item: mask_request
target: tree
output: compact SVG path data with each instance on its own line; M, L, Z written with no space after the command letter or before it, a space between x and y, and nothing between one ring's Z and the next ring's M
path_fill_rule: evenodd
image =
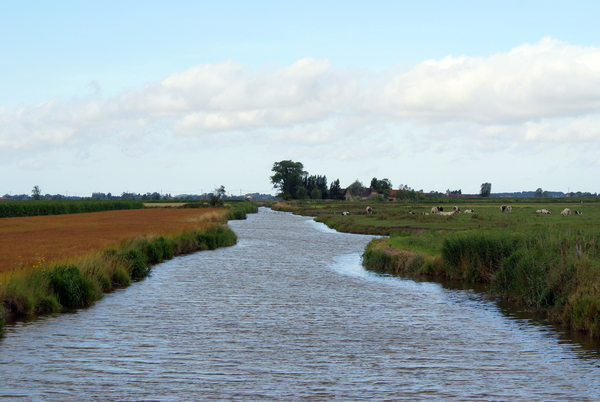
M223 202L222 198L225 194L226 193L225 188L222 184L219 188L216 188L211 196L209 203L211 207L223 206Z
M357 179L348 188L352 196L356 197L361 195L364 189L364 187L362 183Z
M483 197L489 197L491 193L491 187L492 187L491 183L482 183L481 185L480 196Z
M538 188L534 193L534 197L543 197L543 196L544 190L543 192L542 188Z
M302 187L302 179L307 176L308 173L303 170L304 168L302 163L289 160L283 160L285 161L275 162L271 170L276 174L270 177L271 183L273 184L273 188L278 188L280 193L276 194L286 200L297 198L296 192L301 185Z
M41 191L39 186L37 185L35 185L32 190L32 198L35 200L40 200L41 198Z
M329 197L332 199L344 199L344 195L341 190L340 183L339 179L338 179L331 183L329 191Z
M307 199L308 197L308 192L306 188L302 186L300 186L296 191L296 198L299 199Z
M310 192L311 199L316 200L322 199L322 195L321 191L317 188L315 188Z
M314 189L318 189L321 193L321 198L327 198L329 192L327 188L327 180L326 176L314 175L310 175L312 176L307 176L303 177L302 182L302 186L305 187L308 193L311 195Z

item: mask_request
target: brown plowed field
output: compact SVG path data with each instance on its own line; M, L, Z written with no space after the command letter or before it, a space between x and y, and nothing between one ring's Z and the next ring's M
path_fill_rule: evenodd
M0 218L0 272L34 265L42 258L47 262L56 261L84 255L118 245L121 241L141 235L161 235L180 232L184 230L205 227L210 219L220 214L224 210L210 209L177 209L153 208L149 209L126 210L60 215L10 218Z

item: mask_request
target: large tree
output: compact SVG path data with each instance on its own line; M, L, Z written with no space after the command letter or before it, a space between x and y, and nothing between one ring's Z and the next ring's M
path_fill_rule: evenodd
M489 197L491 193L491 183L482 183L481 185L480 196L483 197Z
M279 189L279 193L277 195L287 200L292 199L297 197L296 192L298 188L302 186L302 179L307 176L307 172L303 170L304 168L302 163L289 160L285 160L274 163L272 170L275 174L270 178L273 187Z

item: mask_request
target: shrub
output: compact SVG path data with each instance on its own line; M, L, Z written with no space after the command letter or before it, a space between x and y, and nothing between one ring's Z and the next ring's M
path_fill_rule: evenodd
M62 306L67 308L85 306L93 299L93 288L89 279L83 277L76 266L56 266L48 273L50 290L55 294L58 301Z
M144 255L141 250L135 249L130 249L124 253L124 258L129 264L129 274L132 279L139 279L143 278L147 276L149 272Z

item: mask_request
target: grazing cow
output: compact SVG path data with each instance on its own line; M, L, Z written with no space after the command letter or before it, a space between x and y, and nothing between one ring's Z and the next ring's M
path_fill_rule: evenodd
M577 215L581 215L584 213L580 211L575 211L575 214Z
M510 206L507 206L506 211L510 213L512 212L512 206L508 205Z
M366 212L367 214L371 214L373 213L373 209L369 206L366 207Z
M465 210L464 214L465 213L474 213L475 212L474 209L468 209L470 210Z
M437 214L439 211L438 207L432 207L430 212L432 213L430 214Z
M542 210L536 210L537 215L538 214L541 214L542 212Z
M561 215L566 216L571 215L571 210L569 208L565 208L561 213Z
M453 208L453 212L454 211L458 213L460 213L460 208L458 206L454 206Z
M414 215L415 213L412 211L408 211L408 214Z
M429 213L425 212L421 212L421 215L429 215Z
M546 209L542 209L542 213L545 214L551 214L551 211Z
M447 212L439 212L440 215L445 216L450 216L454 215L458 213L457 211L451 211Z
M501 212L510 212L508 213L512 212L512 207L510 206L502 205L500 208Z
M342 215L346 216L350 215L350 212L349 211L345 211L341 213L343 214Z

